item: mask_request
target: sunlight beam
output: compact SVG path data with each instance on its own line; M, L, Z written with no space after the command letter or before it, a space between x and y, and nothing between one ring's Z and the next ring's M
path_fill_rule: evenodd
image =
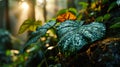
M24 10L28 10L29 6L27 2L22 2L20 7Z

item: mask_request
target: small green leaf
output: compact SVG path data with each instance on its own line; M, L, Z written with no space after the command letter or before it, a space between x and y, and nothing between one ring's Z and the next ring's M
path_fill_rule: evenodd
M103 18L105 19L103 20L107 20L112 16L110 14L105 14Z
M108 7L108 12L112 9L118 5L116 4L118 3L114 2L112 4L111 2L109 9Z
M83 16L82 14L79 14L77 17L78 20L81 20Z
M65 13L69 11L70 12L74 14L75 15L77 15L77 10L74 8L70 8L68 9L64 9L60 10L57 14L57 16Z
M112 28L120 28L120 22L119 22L117 23L116 23L109 27Z
M79 2L79 5L81 5L83 9L86 9L88 5L88 3L86 2Z
M104 21L103 20L103 16L98 16L100 17L97 17L95 21L100 22Z
M10 56L11 54L10 50L7 50L6 53L7 56Z
M75 15L77 15L77 10L74 8L70 8L67 10L71 12Z
M68 11L67 9L64 9L60 10L57 14L57 16L65 13Z
M26 30L35 31L37 27L42 25L42 22L40 21L36 21L32 19L28 19L24 21L22 25L21 25L18 33L20 34L26 31Z

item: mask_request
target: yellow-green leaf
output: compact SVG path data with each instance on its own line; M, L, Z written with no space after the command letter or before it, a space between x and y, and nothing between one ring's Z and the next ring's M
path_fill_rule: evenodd
M36 21L32 19L28 19L24 21L22 25L21 25L19 30L18 33L20 34L26 31L26 30L35 31L37 27L42 25L42 22L40 21Z
M38 20L33 24L42 26L42 21Z
M37 27L38 26L32 25L29 27L30 32L31 31L35 31Z

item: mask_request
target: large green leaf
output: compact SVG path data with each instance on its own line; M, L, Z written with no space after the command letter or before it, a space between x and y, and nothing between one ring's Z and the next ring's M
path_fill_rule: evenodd
M22 25L21 25L18 33L20 34L26 31L26 30L35 31L37 27L42 25L42 22L40 21L36 21L32 19L28 19L24 21Z
M83 23L83 21L75 20L77 21L72 21L68 20L70 21L66 21L60 24L57 28L58 37L61 38L63 35L72 30L76 30L74 29L78 28L78 24L80 27ZM80 22L80 23L79 24L79 22Z
M47 30L48 30L55 25L56 21L52 20L54 21L50 21L44 25L40 27L34 32L32 32L28 41L25 45L26 46L22 49L27 49L25 48L33 43L37 42L39 39L41 37L46 34Z
M60 42L59 40L58 45L61 51L62 52L66 54L67 53L69 54L74 53L81 49L82 49L83 46L87 45L87 44L95 41L102 38L104 36L105 32L106 28L105 30L105 25L101 23L96 22L92 22L92 23L87 25L83 25L83 22L81 21L74 21L68 20L60 24L57 28L57 33L60 39Z

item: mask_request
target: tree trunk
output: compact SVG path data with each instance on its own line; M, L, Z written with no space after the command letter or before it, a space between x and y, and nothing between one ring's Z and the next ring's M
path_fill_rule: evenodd
M33 19L35 19L35 1L37 0L27 0L29 4L30 7L28 15L28 18Z
M9 30L10 30L10 26L9 17L9 4L8 0L4 0L6 1L5 7L6 5L5 9L5 13L6 23L6 29Z
M43 9L43 13L44 21L45 23L47 18L45 17L47 16L46 9L46 0L44 0Z
M0 2L0 28L10 30L10 27L8 15L8 0L3 0L1 1Z

